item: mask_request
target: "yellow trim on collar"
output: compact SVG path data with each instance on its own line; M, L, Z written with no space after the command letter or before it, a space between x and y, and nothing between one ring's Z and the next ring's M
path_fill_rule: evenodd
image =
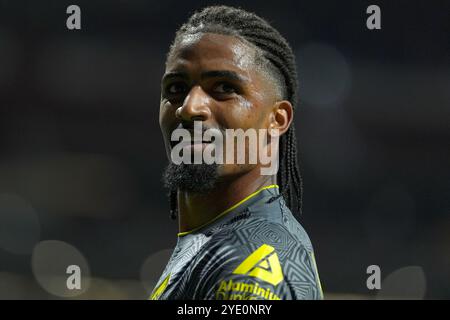
M279 186L275 184L273 185L266 186L256 191L237 203L224 211L211 220L204 224L189 231L182 232L178 233L178 237L184 236L191 233L196 231L212 223L222 217L242 204L262 191L268 189L275 188L279 188Z

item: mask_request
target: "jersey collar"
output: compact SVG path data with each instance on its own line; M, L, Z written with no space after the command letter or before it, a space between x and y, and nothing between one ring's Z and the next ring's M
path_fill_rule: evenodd
M279 186L275 184L263 187L254 192L224 211L211 220L204 224L198 227L188 231L184 232L178 233L178 237L183 237L190 234L194 234L198 232L204 233L213 228L217 225L225 222L231 219L248 208L252 206L256 206L260 203L266 203L270 197L279 195Z

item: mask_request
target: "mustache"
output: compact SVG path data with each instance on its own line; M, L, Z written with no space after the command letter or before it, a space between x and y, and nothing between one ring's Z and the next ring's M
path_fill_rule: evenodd
M223 132L225 132L225 128L221 127L222 126L215 127L209 126L200 121L186 121L181 121L179 125L178 125L176 129L185 129L191 132L192 131L193 132L195 128L194 122L198 124L200 122L201 126L202 132L203 133L208 130L219 130Z
M202 123L201 122L201 126L200 130L194 126L194 122L192 121L183 121L172 131L171 135L177 130L184 130L188 131L192 139L193 142L194 140L195 135L199 136L203 139L204 135L206 131L211 131L215 132L220 131L220 132L224 138L226 133L226 129L220 126L216 127L206 125ZM170 141L171 147L173 147L180 142L178 141ZM210 141L202 140L202 142L208 143L212 141Z

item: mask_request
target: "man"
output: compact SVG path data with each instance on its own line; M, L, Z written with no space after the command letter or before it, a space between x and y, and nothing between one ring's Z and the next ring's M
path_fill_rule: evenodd
M252 299L323 299L312 247L308 236L291 212L299 216L301 209L302 183L297 161L296 140L292 119L297 96L297 82L295 58L286 40L264 20L254 14L239 9L223 6L213 6L196 13L178 31L167 57L165 73L163 77L159 120L170 162L164 175L165 184L170 189L171 217L179 220L178 242L166 268L151 295L151 299L219 299L223 300ZM258 130L271 129L280 134L279 149L272 148L273 143L267 143L262 147L271 154L279 152L279 171L273 174L262 174L260 160L255 163L173 163L173 151L176 146L172 134L177 130L195 131L194 123L200 123L205 128L219 133L229 129ZM183 152L202 152L212 140L198 140L182 147ZM247 157L253 146L247 142L244 152ZM278 141L275 134L267 134L268 141Z

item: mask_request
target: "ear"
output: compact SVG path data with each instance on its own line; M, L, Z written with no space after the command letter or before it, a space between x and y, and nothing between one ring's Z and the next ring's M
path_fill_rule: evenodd
M278 101L273 106L270 118L269 129L278 129L280 136L286 132L289 128L293 119L293 107L290 102L286 100Z

